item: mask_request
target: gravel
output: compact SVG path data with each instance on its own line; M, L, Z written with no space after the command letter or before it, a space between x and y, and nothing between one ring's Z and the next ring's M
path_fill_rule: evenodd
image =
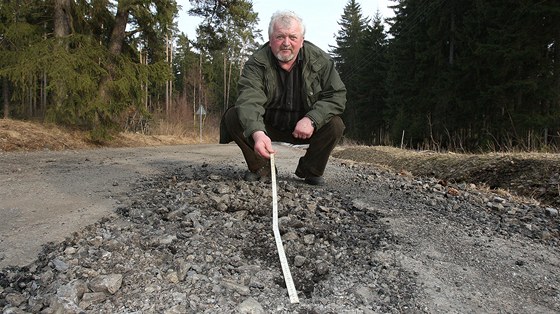
M332 159L327 187L309 187L280 169L278 185L280 231L300 302L293 305L289 301L272 231L271 182L265 181L248 183L241 180L243 170L236 166L207 163L176 167L163 174L140 177L126 194L116 196L119 201L113 215L68 236L64 242L48 244L33 263L22 267L6 267L0 271L0 306L4 313L406 313L554 313L560 311L559 234L560 222L557 209L481 190L469 183L450 184L434 178L418 177L344 160Z

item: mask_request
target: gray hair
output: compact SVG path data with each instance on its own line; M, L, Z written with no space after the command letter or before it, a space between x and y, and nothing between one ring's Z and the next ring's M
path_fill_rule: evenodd
M302 29L302 36L305 36L305 26L301 17L298 16L295 12L291 11L276 11L272 16L269 24L268 31L269 38L272 36L274 24L278 22L283 26L287 27L291 25L292 21L296 21L300 25Z

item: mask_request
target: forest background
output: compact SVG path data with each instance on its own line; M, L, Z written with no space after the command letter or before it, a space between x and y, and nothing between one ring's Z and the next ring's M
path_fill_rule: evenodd
M467 0L394 0L394 16L386 20L379 14L371 17L363 16L359 3L349 0L344 6L335 45L329 50L348 89L348 103L344 118L347 128L344 140L369 145L384 145L442 151L560 151L560 3L552 0ZM267 35L257 28L258 17L250 0L191 0L190 15L203 18L194 38L189 38L177 28L179 7L176 0L0 0L0 47L1 111L4 118L53 122L59 125L88 131L92 141L104 141L120 130L148 133L196 127L215 128L223 111L235 102L237 80L247 56L266 41Z

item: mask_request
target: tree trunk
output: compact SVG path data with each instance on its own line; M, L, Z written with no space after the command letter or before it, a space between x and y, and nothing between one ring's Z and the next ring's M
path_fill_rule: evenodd
M560 26L557 26L556 28L554 44L553 68L553 80L556 91L560 90ZM553 101L553 107L560 107L560 98L558 93L555 94L557 95Z
M452 9L451 18L451 26L449 44L449 56L448 61L450 65L454 64L455 36L455 15L453 10Z
M229 108L229 103L231 88L231 82L232 76L233 62L231 61L230 60L228 72L227 88L226 103L226 107L225 109Z
M71 0L54 0L54 33L55 37L59 38L67 36L70 34L71 25L70 21L71 13L70 15L71 5Z
M127 1L120 0L117 6L117 12L115 18L115 23L111 33L110 42L109 40L108 50L111 56L115 57L121 54L126 34L126 26L128 22L128 18L130 6L122 3ZM107 102L107 88L108 84L114 77L115 66L110 59L107 65L107 73L100 81L98 93L99 99L103 102Z
M9 98L10 96L9 89L9 85L7 77L2 77L2 88L3 108L3 118L9 118L10 104Z
M225 52L223 56L223 111L224 113L227 109L227 90L228 86L226 82L227 82L227 52Z
M58 39L58 43L62 49L68 50L68 45L62 40L70 35L71 25L71 0L54 0L54 36ZM59 82L54 82L57 86L53 93L52 99L55 106L62 106L66 100L67 88L65 83L58 81ZM34 113L33 107L30 103L30 108L29 113L31 117ZM30 97L34 97L31 94Z
M126 36L126 27L128 22L128 18L130 7L126 4L121 4L126 1L121 0L118 4L117 11L115 19L115 24L112 31L110 40L109 45L109 51L111 55L115 56L119 55L122 51L122 47Z
M40 83L41 81L40 92L40 111L43 116L44 116L46 111L47 95L47 76L45 71L42 72Z

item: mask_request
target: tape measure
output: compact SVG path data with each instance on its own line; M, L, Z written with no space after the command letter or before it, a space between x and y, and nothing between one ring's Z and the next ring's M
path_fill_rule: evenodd
M272 187L273 209L273 231L275 239L283 274L291 303L299 303L299 300L289 267L282 242L280 233L278 225L278 211L276 181L275 165L274 154L270 154L271 171Z

